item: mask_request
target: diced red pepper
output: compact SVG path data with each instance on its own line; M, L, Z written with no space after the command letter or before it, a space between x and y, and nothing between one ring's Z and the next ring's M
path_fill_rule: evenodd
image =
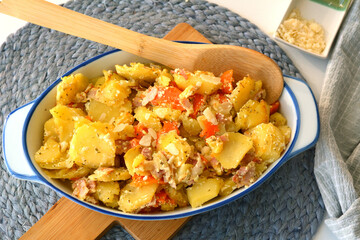
M163 127L157 134L157 139L159 139L161 135L162 135L173 130L175 130L179 136L180 133L178 127L178 123L176 122L168 121L164 121L163 123Z
M274 103L270 105L270 115L278 111L278 110L280 106L280 102L278 101L274 102Z
M218 132L219 132L219 128L218 125L213 125L212 123L205 119L203 122L204 126L205 126L203 130L201 131L200 136L201 137L209 138L210 137L214 135Z
M175 200L170 198L167 193L163 190L161 190L161 191L155 194L155 198L157 203L162 204L170 203L171 204L176 204L176 201Z
M232 92L233 90L233 84L234 80L233 75L233 70L229 70L225 72L221 75L221 80L222 84L221 89L222 92L228 94Z
M181 103L179 95L183 92L182 91L176 87L171 86L169 87L158 87L158 92L156 96L151 102L153 105L170 107L174 109L184 111L186 110Z
M151 175L142 176L135 174L134 175L132 178L133 181L132 181L135 186L139 187L143 186L157 183L160 184L165 184L163 180L159 179L156 179Z
M190 117L195 118L197 117L197 114L202 106L205 104L206 100L205 96L200 94L194 94L193 99L193 109L194 111L191 115L190 113Z
M148 128L141 124L138 124L134 126L135 132L135 138L140 139L148 132Z

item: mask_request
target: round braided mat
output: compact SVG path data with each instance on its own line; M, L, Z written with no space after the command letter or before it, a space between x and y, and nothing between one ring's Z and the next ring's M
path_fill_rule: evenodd
M274 176L255 191L245 197L225 206L210 212L195 216L176 234L175 239L310 239L315 233L324 213L324 206L313 173L313 164L314 150L309 150L286 163ZM146 0L125 0L121 1L101 0L78 0L65 3L65 7L121 26L139 32L158 37L162 37L180 22L187 22L199 31L213 43L237 45L254 49L267 55L277 62L284 74L302 77L282 50L253 24L228 10L201 0L195 1L174 0L168 1ZM0 123L2 127L5 118L12 110L34 99L47 87L67 70L87 59L110 50L110 47L33 25L29 24L10 37L0 48L0 106L1 110ZM61 196L43 185L26 181L20 181L10 176L1 160L0 197L0 239L17 239L39 220ZM122 227L117 226L110 230L102 239L133 239Z

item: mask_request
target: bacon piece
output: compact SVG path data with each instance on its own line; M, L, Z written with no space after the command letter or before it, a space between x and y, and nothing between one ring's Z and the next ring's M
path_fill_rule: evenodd
M73 191L73 195L77 197L82 200L84 200L89 192L89 190L87 186L86 179L82 178L77 180L72 184Z
M247 186L251 184L255 181L255 164L254 162L250 162L247 166L242 166L237 170L232 178L232 179L237 185L237 187Z
M142 149L141 153L143 154L146 159L152 159L152 155L153 151L151 147L146 147Z

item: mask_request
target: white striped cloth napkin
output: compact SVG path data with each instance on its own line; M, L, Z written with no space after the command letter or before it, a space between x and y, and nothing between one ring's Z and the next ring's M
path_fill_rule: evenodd
M328 227L332 230L339 239L360 239L360 126L360 0L355 0L350 9L339 33L337 42L335 46L326 71L326 76L319 103L321 126L320 138L316 146L315 163L315 174L324 202L326 208L330 216L325 222Z

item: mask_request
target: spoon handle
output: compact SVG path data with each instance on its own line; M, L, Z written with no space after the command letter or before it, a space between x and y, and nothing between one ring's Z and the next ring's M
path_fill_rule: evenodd
M0 2L0 13L8 15L48 28L79 37L83 38L120 49L148 59L162 63L168 61L169 58L162 59L165 52L170 52L169 48L171 48L172 42L138 33L121 27L71 10L42 0L4 0ZM163 54L155 54L160 51Z

